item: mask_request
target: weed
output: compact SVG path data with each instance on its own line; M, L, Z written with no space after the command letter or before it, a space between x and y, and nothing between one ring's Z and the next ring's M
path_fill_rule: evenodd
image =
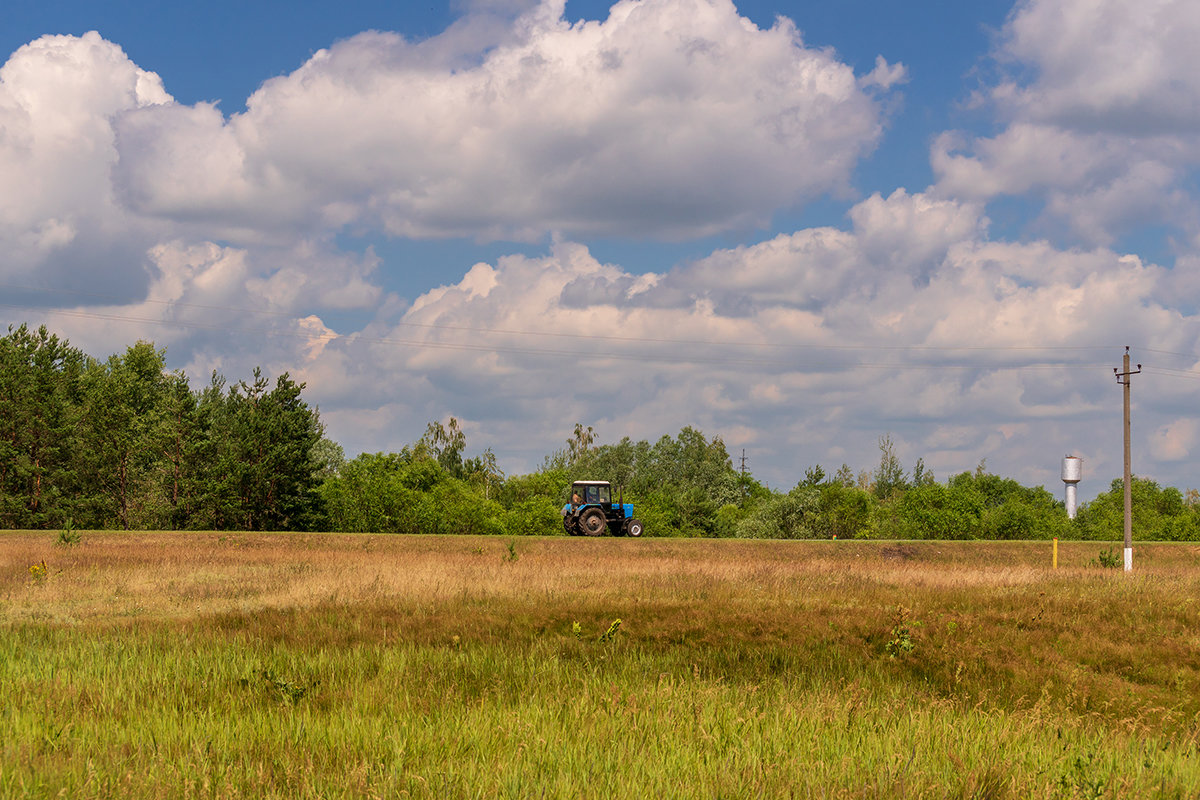
M572 626L572 633L574 637L578 640L582 641L583 636L581 624L577 621L573 621Z
M1090 749L1085 753L1077 754L1070 762L1067 768L1058 778L1058 788L1062 797L1081 798L1088 800L1097 800L1105 794L1110 778L1096 762L1097 755L1094 749Z
M897 605L893 618L888 640L885 644L885 651L888 656L893 659L903 654L911 653L915 648L915 643L912 637L911 625L917 624L910 622L911 611L906 607Z
M290 705L295 705L320 683L318 682L303 683L278 676L272 669L261 669L254 674L261 680L261 684L252 678L243 678L239 680L240 685L247 687L258 685L265 685L269 692Z
M33 583L37 585L41 585L45 583L49 576L48 568L46 562L43 560L28 567L28 572Z
M1122 558L1115 548L1110 548L1100 551L1098 557L1098 561L1091 562L1093 566L1097 565L1104 568L1114 569L1122 566Z
M74 527L72 519L68 517L57 538L56 543L61 546L72 546L77 544L81 541L82 537L79 531Z
M620 618L614 620L604 634L599 637L598 641L603 643L613 641L619 631L622 622Z
M507 553L504 557L504 561L510 563L515 562L519 559L519 555L516 551L515 544L515 540L511 540L507 542Z

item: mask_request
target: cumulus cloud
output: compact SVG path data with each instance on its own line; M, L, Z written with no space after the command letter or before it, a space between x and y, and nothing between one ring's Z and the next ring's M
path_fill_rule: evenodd
M1037 78L1030 84L1006 80L993 90L994 99L1024 118L1087 130L1103 130L1140 136L1164 133L1193 132L1200 121L1200 77L1194 69L1194 46L1200 35L1200 8L1188 0L1030 0L1020 3L1005 28L1000 56L1037 67Z
M1028 0L1019 4L1004 27L996 55L1000 64L1014 70L984 93L1006 126L995 137L968 137L953 133L940 136L932 148L932 162L940 191L950 196L980 199L1031 192L1043 196L1047 219L1067 221L1078 242L1107 245L1139 223L1156 222L1191 230L1198 218L1196 203L1185 189L1200 162L1200 78L1193 67L1195 42L1200 35L1200 7L1186 0Z
M878 104L829 50L806 47L793 24L782 18L767 31L742 18L729 0L621 0L603 21L564 22L562 0L545 0L517 18L501 41L472 54L476 62L455 66L421 58L431 47L382 32L364 33L319 52L294 73L270 80L248 100L246 112L226 119L212 107L148 109L121 119L121 141L128 144L117 173L124 197L143 214L171 217L201 217L228 228L252 220L265 229L302 224L377 226L394 235L530 239L554 230L570 235L608 233L673 238L766 224L775 210L846 186L851 169L882 132ZM881 60L864 84L885 89L903 78L903 67Z
M442 34L417 43L387 32L367 32L318 52L296 72L267 81L247 102L247 111L227 117L213 104L175 104L157 75L138 68L119 47L96 34L43 37L15 51L0 70L0 245L6 252L0 277L21 283L107 292L125 299L144 297L155 275L154 249L168 243L229 245L255 253L254 263L276 276L274 293L329 280L317 273L267 269L264 264L302 241L331 241L339 233L403 236L538 239L551 232L677 238L764 225L779 208L846 188L851 169L881 135L880 92L903 78L903 67L882 60L861 80L829 50L809 47L785 18L765 31L739 15L731 0L622 0L604 20L567 23L563 0L471 4L472 12ZM328 289L334 307L362 302L363 288Z
M0 69L0 200L0 244L6 255L0 262L0 278L25 281L36 274L46 283L64 282L68 276L85 285L96 278L78 267L89 259L111 269L132 258L134 274L106 274L108 285L121 285L123 278L141 280L139 249L151 239L152 232L114 198L109 175L119 157L111 119L127 110L159 105L171 102L158 76L135 67L120 48L92 32L81 37L46 36L17 50Z

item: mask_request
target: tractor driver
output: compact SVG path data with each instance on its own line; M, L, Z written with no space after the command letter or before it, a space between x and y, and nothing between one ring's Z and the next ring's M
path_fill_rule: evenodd
M571 502L572 506L578 506L580 503L580 497L577 491L573 492Z

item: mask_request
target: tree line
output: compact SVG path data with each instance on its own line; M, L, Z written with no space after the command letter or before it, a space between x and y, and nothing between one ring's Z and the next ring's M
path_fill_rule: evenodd
M363 453L347 461L340 447L325 437L318 411L302 399L303 386L284 373L272 383L256 368L251 379L232 382L214 372L206 386L194 391L184 373L165 369L165 352L142 340L104 362L91 358L50 332L21 325L0 338L0 527L21 529L320 530L359 532L544 535L563 534L560 513L573 480L604 479L634 505L649 535L764 538L1120 539L1124 503L1120 480L1068 520L1063 503L1046 490L988 473L984 464L940 483L919 459L910 471L901 466L890 436L881 437L879 465L856 473L845 464L832 473L813 465L790 490L770 489L749 474L736 470L722 440L690 427L657 440L598 444L594 429L578 424L563 448L545 457L540 469L526 475L504 476L491 449L468 457L465 433L456 420L430 423L422 437L395 453ZM1200 541L1200 497L1144 479L1134 479L1134 538Z
M32 331L22 324L0 339L0 527L37 529L67 526L116 529L308 529L321 523L318 489L321 482L321 427L318 416L301 398L302 385L281 374L273 385L256 369L252 379L231 384L215 372L205 389L192 390L184 373L165 370L165 351L141 341L105 361L94 360L43 328Z

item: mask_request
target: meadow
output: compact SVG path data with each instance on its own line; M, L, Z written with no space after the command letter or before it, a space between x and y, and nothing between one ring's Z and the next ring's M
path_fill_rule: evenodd
M453 537L314 534L83 533L78 544L60 545L57 533L0 533L0 797L187 798L551 797L1091 798L1200 797L1200 545L1138 544L1132 575L1102 566L1105 543L1060 542L1059 569L1052 569L1050 542L918 542Z

